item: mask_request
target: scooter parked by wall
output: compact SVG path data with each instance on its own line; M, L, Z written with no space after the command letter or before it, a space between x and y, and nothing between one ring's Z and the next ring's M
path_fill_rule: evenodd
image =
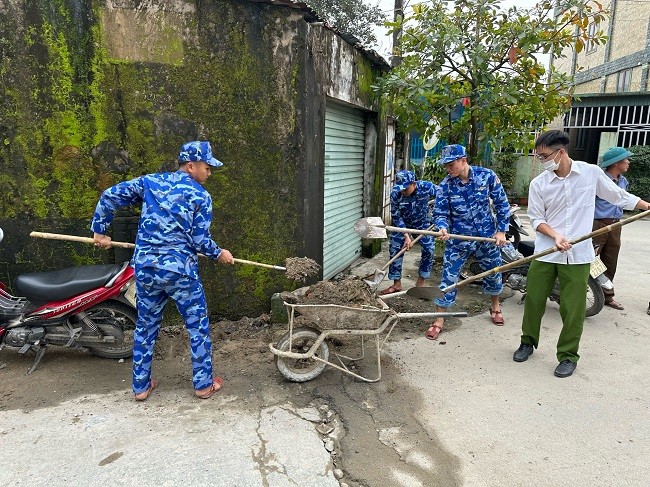
M100 357L118 359L131 357L133 352L133 333L137 318L135 302L135 282L132 268L125 264L79 266L55 271L22 274L15 279L14 291L18 296L10 294L6 285L0 281L0 350L5 347L15 347L21 355L31 350L37 353L28 373L33 372L39 364L48 345L83 348ZM0 242L4 236L0 228Z

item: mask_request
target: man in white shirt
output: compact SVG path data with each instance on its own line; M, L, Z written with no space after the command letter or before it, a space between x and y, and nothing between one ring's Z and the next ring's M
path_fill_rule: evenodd
M536 232L535 253L557 246L561 250L531 261L527 279L527 292L522 327L521 345L513 355L513 359L518 362L526 361L538 345L542 318L545 312L547 298L557 278L560 282L561 296L560 313L563 325L557 344L557 357L559 364L555 370L556 377L568 377L574 372L579 357L578 350L585 316L587 285L590 263L596 258L590 238L572 246L569 242L590 233L592 229L596 196L627 210L637 209L650 210L650 204L618 187L597 165L572 160L568 154L569 136L561 130L552 130L540 134L535 143L536 157L544 166L545 171L530 182L528 201L528 213L532 227Z

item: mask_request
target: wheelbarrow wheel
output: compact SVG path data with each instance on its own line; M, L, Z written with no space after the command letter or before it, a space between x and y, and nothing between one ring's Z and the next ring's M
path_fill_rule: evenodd
M297 382L305 382L315 378L326 368L326 363L311 358L301 359L293 359L285 357L276 356L276 365L281 374L290 381ZM276 348L280 351L284 352L289 351L296 353L304 353L308 352L320 335L319 331L306 327L294 328L291 343L291 350L289 350L290 336L289 331L279 340ZM329 360L329 348L324 340L318 348L314 355L325 361Z

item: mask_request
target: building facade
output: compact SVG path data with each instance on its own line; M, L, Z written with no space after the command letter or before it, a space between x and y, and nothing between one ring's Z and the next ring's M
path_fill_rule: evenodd
M608 18L599 24L593 24L589 27L593 33L601 30L609 37L604 46L589 42L580 53L572 52L565 57L554 57L551 61L555 68L574 76L575 93L571 108L559 123L560 127L568 130L571 138L572 154L575 158L595 163L607 148L614 146L650 145L650 97L648 76L650 63L650 2L643 2L623 0L610 0Z

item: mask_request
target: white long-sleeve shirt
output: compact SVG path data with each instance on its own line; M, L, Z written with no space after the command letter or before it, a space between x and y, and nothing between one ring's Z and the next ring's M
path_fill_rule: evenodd
M568 241L582 237L592 231L595 206L595 196L628 210L633 210L640 199L617 186L600 167L581 161L572 161L570 173L565 178L560 178L552 171L545 171L532 180L529 187L528 212L532 228L536 230L540 224L545 223L557 232L565 236ZM571 246L570 250L563 252L558 251L539 258L540 261L563 264L576 264L591 263L595 257L591 238ZM555 240L537 231L535 243L535 254L555 246Z

